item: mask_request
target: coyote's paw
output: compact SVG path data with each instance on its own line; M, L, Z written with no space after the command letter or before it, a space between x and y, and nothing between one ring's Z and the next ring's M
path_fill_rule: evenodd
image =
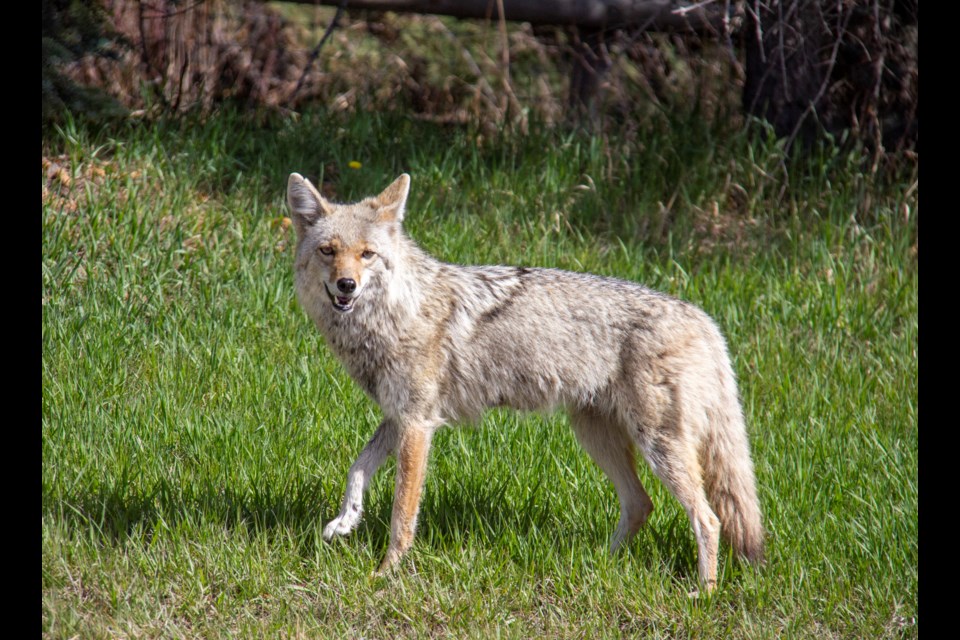
M328 523L323 530L323 536L324 540L328 541L332 540L335 536L344 536L349 534L355 528L359 521L359 517L350 517L346 514L342 514Z
M374 573L374 577L388 577L396 567L402 554L394 549L388 549L387 553L378 568Z
M610 553L615 554L622 548L627 545L639 530L645 523L652 508L652 505L629 516L622 516L614 533L611 539L610 548Z
M710 596L715 591L716 585L716 581L712 581L700 586L702 588L693 590L687 593L688 598L693 599L697 599Z

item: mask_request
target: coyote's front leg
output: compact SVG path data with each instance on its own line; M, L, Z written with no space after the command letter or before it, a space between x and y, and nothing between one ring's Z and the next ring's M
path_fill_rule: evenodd
M370 479L376 472L389 454L395 450L397 437L396 425L390 418L385 418L349 470L345 493L340 514L326 525L323 532L324 540L330 540L335 536L348 534L357 526L362 516L364 494Z
M394 565L411 546L413 541L422 490L425 477L428 456L434 425L417 425L403 430L398 436L396 487L391 523L391 538L387 552L378 570L382 574Z

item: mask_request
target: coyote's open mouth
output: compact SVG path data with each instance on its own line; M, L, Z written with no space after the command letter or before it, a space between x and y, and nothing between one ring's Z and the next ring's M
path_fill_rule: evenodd
M328 296L329 296L333 306L337 311L346 313L352 311L357 296L342 296L333 294L327 289Z

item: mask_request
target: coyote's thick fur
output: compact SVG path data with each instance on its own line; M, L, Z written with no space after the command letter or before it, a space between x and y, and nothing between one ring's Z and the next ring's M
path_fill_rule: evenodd
M654 508L635 471L635 448L683 506L691 521L698 545L700 581L708 591L716 582L720 530L738 554L752 560L762 556L763 533L750 452L735 379L724 339L714 322L699 308L628 281L552 269L498 266L458 266L437 261L418 248L401 227L411 179L404 173L378 196L352 204L332 204L296 172L289 177L287 196L297 234L295 277L298 299L353 378L381 407L384 419L349 471L342 510L323 530L326 538L349 533L360 522L364 489L389 453L397 456L396 486L389 545L380 570L393 566L412 545L432 434L443 424L478 417L487 407L508 406L524 410L567 409L578 440L612 482L620 499L621 516L610 546L615 549L631 539Z

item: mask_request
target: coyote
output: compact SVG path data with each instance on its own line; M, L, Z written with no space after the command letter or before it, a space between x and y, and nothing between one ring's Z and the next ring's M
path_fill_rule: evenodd
M370 479L390 453L398 457L389 546L378 571L392 567L412 545L432 433L444 423L477 419L487 407L508 406L522 410L567 409L578 441L614 484L622 508L610 550L623 546L645 522L654 507L636 472L635 447L682 505L690 518L697 542L699 579L707 592L716 585L720 528L736 552L749 560L761 559L763 531L752 462L734 374L723 337L714 322L696 306L623 280L545 268L451 265L430 257L405 234L402 226L411 178L404 173L377 196L352 204L329 203L310 182L294 172L288 180L287 198L296 232L295 283L299 301L354 380L380 405L384 419L349 470L341 512L323 529L326 540L352 531L361 519L363 495Z

